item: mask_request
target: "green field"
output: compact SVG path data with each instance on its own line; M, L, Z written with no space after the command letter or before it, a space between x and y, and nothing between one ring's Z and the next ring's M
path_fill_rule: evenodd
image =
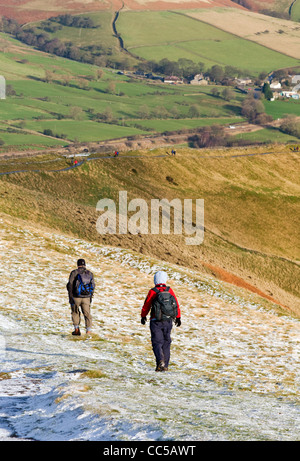
M279 68L298 65L299 61L260 45L243 39L202 22L172 11L152 12L138 12L126 11L121 13L117 24L117 28L123 39L126 48L131 52L140 57L157 62L164 58L176 61L180 58L185 58L204 63L207 68L215 64L233 66L245 70L249 70L249 74L256 75L263 71L269 71Z
M104 140L118 138L140 134L144 134L146 132L132 127L127 127L110 124L98 123L86 120L81 121L71 120L59 120L61 121L52 120L48 121L32 121L26 123L26 128L32 130L36 130L42 133L46 129L51 129L55 133L64 135L64 137L70 141L89 142L103 141Z
M242 117L220 118L209 118L209 117L202 120L194 119L167 119L163 121L165 129L165 131L174 131L188 129L193 129L202 126L207 126L215 124L226 125L231 124L238 123L242 121ZM146 120L140 119L128 123L132 125L137 123L140 126L142 126L147 129L153 130L155 132L159 132L161 125L161 120Z
M2 151L9 146L21 146L24 141L25 146L37 147L59 144L66 144L71 141L99 141L146 133L152 130L162 132L173 128L180 129L187 127L193 128L205 124L223 122L224 118L230 123L239 116L241 97L237 92L231 102L214 97L208 87L196 88L188 85L174 86L155 84L118 74L105 68L100 78L97 77L98 67L39 52L1 33L0 39L8 49L0 54L0 73L6 77L7 85L13 88L14 94L8 94L6 99L0 101L0 119L3 123L0 135L0 139L5 143L1 147ZM189 110L192 104L196 104L199 112L198 117L190 119ZM108 111L110 117L109 123L104 123L100 116ZM43 130L52 130L53 138L43 136ZM141 112L146 112L144 125L141 120ZM13 136L10 132L15 129Z
M264 103L265 108L266 112L267 113L273 117L273 119L281 118L285 117L290 114L292 115L299 116L300 112L300 101L298 100L289 99L285 100L281 100L269 101L265 100Z
M241 105L245 96L233 89L231 100L227 101L222 97L223 87L182 85L168 85L121 74L114 70L63 58L38 51L4 34L0 34L0 42L4 51L0 54L0 74L5 76L8 88L12 88L13 92L8 94L6 99L0 101L0 139L2 152L9 148L37 148L68 144L75 141L84 142L94 142L150 133L190 129L213 124L232 124L244 120L241 116ZM286 115L299 113L299 101L265 101L266 112L275 119ZM162 16L169 20L177 17L186 24L187 18L165 12ZM184 46L188 47L195 31L190 31L189 40ZM44 130L50 130L50 136L44 136ZM219 96L213 94L214 89L218 90ZM194 106L194 115L190 112Z

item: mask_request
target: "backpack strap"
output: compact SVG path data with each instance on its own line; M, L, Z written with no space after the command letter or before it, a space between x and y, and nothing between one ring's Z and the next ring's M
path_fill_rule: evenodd
M162 292L159 290L157 290L159 289L155 287L151 289L153 290L153 291L158 294L158 293ZM164 292L171 290L170 289L170 288L168 285L165 290L162 291Z

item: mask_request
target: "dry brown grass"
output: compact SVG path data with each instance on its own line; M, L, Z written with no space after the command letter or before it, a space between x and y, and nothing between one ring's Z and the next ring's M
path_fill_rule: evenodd
M2 177L0 181L0 204L2 212L93 241L134 250L139 253L191 268L260 293L269 297L300 316L299 287L299 247L298 243L299 215L299 154L291 152L286 146L271 146L267 148L254 148L201 151L178 148L176 158L154 158L155 155L166 153L164 149L153 151L152 157L126 159L121 157L117 160L97 160L72 171L60 173L27 173ZM127 190L129 200L135 197L149 201L153 198L205 198L205 236L203 244L198 246L187 246L182 235L98 235L95 224L100 214L96 211L96 203L101 198L113 198L117 203L119 190ZM173 182L166 180L167 176L173 178Z
M213 9L204 9L199 12L192 12L186 13L190 16L217 27L227 32L231 33L240 37L260 44L292 57L300 59L300 28L299 24L292 21L272 17L240 9L230 8L215 8Z

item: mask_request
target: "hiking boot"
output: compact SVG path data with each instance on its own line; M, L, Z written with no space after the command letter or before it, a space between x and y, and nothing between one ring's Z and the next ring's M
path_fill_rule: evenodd
M81 334L79 327L77 327L77 329L76 327L72 333L72 335L76 335L80 336Z
M156 370L154 371L159 372L166 371L164 364L163 360L162 362L161 360L157 365Z

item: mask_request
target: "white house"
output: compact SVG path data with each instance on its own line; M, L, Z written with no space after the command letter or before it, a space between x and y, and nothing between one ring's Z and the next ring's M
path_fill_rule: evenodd
M272 81L272 83L270 83L270 87L272 90L275 89L280 89L281 87L281 83L278 81Z
M298 99L296 100L300 99L300 95L296 92L292 90L293 91L287 91L285 90L281 92L280 95L287 98Z

